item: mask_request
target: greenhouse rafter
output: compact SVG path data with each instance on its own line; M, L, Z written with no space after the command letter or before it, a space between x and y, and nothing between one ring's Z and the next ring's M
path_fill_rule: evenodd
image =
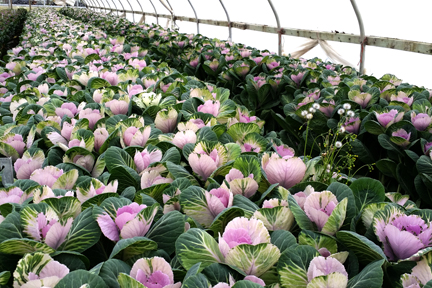
M266 25L232 21L205 19L199 19L198 23L231 28L236 28L242 30L250 30L269 33L278 34L289 36L300 37L312 39L319 39L340 42L356 44L364 43L364 45L393 49L424 54L432 55L432 43L387 37L373 36L364 36L348 33L344 33L294 28L282 27L279 30L278 27ZM146 12L135 11L136 14L154 16L165 18L172 18L172 15L164 14L158 14ZM174 20L178 20L192 22L197 22L196 18L175 15ZM132 13L132 10L116 10L125 13ZM89 8L99 8L101 7L89 6Z

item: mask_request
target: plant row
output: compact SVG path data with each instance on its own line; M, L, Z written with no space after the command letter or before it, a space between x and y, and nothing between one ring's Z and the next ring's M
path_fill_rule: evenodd
M40 9L31 12L25 26L20 46L8 52L8 62L0 75L0 136L0 153L13 159L15 181L0 189L0 285L19 287L220 287L396 287L429 285L430 274L432 230L430 209L422 209L406 195L385 188L379 180L364 177L356 179L333 170L333 162L322 171L317 160L308 156L300 142L289 142L284 135L290 132L275 132L249 108L234 101L230 90L174 69L162 57L126 38L109 36L97 27L68 18L54 10ZM344 141L354 141L356 133L343 123L357 117L353 101L343 103L337 130L322 147L336 161L343 155ZM325 102L313 102L305 117L306 132L312 132ZM161 28L144 26L149 34ZM308 144L307 133L300 137Z
M7 51L18 44L18 40L22 30L26 17L27 13L26 9L19 8L15 10L9 10L5 9L0 11L0 60L7 52Z
M64 9L64 13L103 29L113 37L121 35L126 38L127 43L133 43L146 50L153 60L161 60L182 73L230 90L231 99L236 103L244 106L265 122L265 132L277 131L279 138L291 147L297 147L297 155L312 159L315 167L313 180L329 183L335 174L348 179L368 176L380 180L388 191L397 191L406 194L426 208L432 207L432 175L430 154L432 143L431 90L404 83L394 75L388 74L379 79L366 75L359 76L354 69L315 59L310 60L282 57L239 44L207 38L201 35L180 34L176 31L164 30L160 26L138 25L124 19L85 10ZM335 153L335 141L343 148ZM161 87L170 85L170 80L163 80ZM150 78L156 82L160 78Z

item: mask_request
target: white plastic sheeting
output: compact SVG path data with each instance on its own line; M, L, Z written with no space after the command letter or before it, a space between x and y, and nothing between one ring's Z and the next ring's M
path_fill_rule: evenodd
M356 2L362 15L367 37L372 35L427 42L432 43L432 34L428 33L429 21L429 12L432 7L432 3L428 0L407 1L403 0L362 0ZM278 12L282 28L286 27L326 31L336 31L360 35L357 19L350 2L346 0L331 0L327 1L313 0L292 1L286 0L272 0L275 7ZM383 74L391 73L411 84L432 88L432 73L428 71L432 65L432 55L428 55L370 46L366 46L366 73L380 78ZM164 0L164 5L158 0L86 0L87 4L108 8L139 11L162 14L171 15L165 6L169 6L175 15L196 18L188 0ZM243 22L276 26L275 17L267 0L224 0L223 2L229 13L231 21ZM261 49L268 49L274 52L278 52L278 36L275 34L232 28L232 40ZM218 0L190 0L199 19L227 20L224 10ZM360 58L359 44L328 42L345 60L358 66ZM228 28L209 25L200 24L200 33L206 36L221 39L228 39ZM282 36L284 54L288 54L295 51L308 40L304 38L288 36ZM196 23L176 20L181 33L196 33L197 29ZM302 57L307 58L319 57L325 60L327 56L320 47L316 47ZM127 19L137 22L141 19L141 15L127 13ZM145 23L156 23L156 18L146 15ZM159 24L165 27L168 19L159 17Z

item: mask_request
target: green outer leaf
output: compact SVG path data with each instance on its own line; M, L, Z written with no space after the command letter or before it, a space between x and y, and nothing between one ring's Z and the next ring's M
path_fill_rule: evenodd
M121 192L130 187L133 187L137 189L140 185L140 178L137 172L129 167L125 166L126 167L120 167L118 166L110 170L111 174L108 181L109 182L116 180L118 180L118 187L117 192Z
M10 145L3 142L0 142L0 153L4 155L6 157L12 157L12 161L15 162L20 156L16 150Z
M99 205L104 201L109 198L114 197L119 197L119 195L117 193L113 192L109 192L107 193L103 193L95 196L87 200L83 203L82 204L81 208L83 209L81 210L86 210L88 208L92 207L92 205Z
M74 219L72 226L65 240L57 250L73 251L81 253L91 247L98 242L100 237L101 233L99 226L92 216L92 209L88 209L79 214L78 217Z
M227 224L232 220L237 217L240 217L245 216L245 212L242 208L236 207L232 206L234 207L227 208L217 215L214 220L210 226L210 228L215 234L219 233L223 233L224 230Z
M359 212L361 212L366 205L370 203L376 203L385 201L385 189L381 182L377 180L370 178L361 178L356 180L349 186L353 192L356 201L356 205Z
M64 189L69 190L67 189L72 189L79 176L79 174L78 170L74 169L69 171L68 171L59 177L55 182L51 188L54 189Z
M89 266L90 268L90 263L89 259L85 256L77 252L69 251L57 251L49 255L53 257L53 259L62 263L69 267L68 262L61 261L64 259L71 259L67 261L74 261L74 263L79 262L83 265L84 269L88 269Z
M164 153L163 157L160 162L162 163L168 161L169 161L176 164L180 164L181 160L181 156L179 151L178 148L174 147L173 147L169 149Z
M46 203L56 212L60 219L66 219L70 217L76 217L81 211L81 204L77 198L73 197L63 197L59 199L57 198L48 198L42 201Z
M133 278L128 275L124 273L120 273L118 276L118 282L121 288L145 288L145 286Z
M306 230L302 230L298 236L298 241L300 245L308 245L316 249L317 250L324 248L328 249L331 254L337 253L338 249L337 242L333 237L325 235L326 234L320 234L310 231Z
M159 248L165 250L170 256L175 250L175 245L176 241L180 235L184 232L185 228L185 220L184 215L177 211L171 211L163 216L153 225L151 229L147 232L146 237L156 242Z
M271 233L271 243L278 247L281 253L290 248L295 247L299 244L297 244L297 240L296 238L291 232L283 230L277 230Z
M334 235L341 227L342 226L346 216L346 212L347 208L348 198L344 198L342 201L337 204L324 226L321 232L330 235Z
M99 89L104 87L108 87L111 86L109 82L106 80L98 77L94 77L88 80L87 87L94 89Z
M224 258L222 254L219 249L218 245L214 238L204 231L200 229L196 228L191 228L186 232L181 235L177 240L175 245L176 249L176 254L179 260L183 267L187 270L200 261L202 263L200 269L203 269L213 263L224 263Z
M179 198L182 209L184 213L188 216L192 218L201 225L206 228L210 226L214 220L214 217L208 208L208 204L205 195L207 192L203 188L196 186L191 186L182 191Z
M2 242L0 245L0 253L10 254L25 255L26 253L41 252L49 254L54 252L56 250L43 243L30 239L20 238L22 239L13 238Z
M229 279L232 274L232 270L226 265L218 263L214 263L209 266L205 268L202 272L206 277L212 285L216 285L221 282L228 283L229 283Z
M258 182L260 182L261 178L261 167L259 159L255 156L249 155L242 155L239 157L234 161L233 168L235 168L242 172L245 177L247 177L251 174L253 174L254 179Z
M280 276L280 284L284 287L305 288L308 282L307 272L310 262L314 257L320 254L313 248L309 246L299 246L295 249L289 249L282 253L278 263L277 269Z
M346 212L346 217L345 222L347 226L348 226L351 221L351 219L355 217L358 213L355 200L354 195L351 189L346 185L342 183L336 182L332 182L325 190L331 191L336 197L339 202L346 198L348 199L347 207Z
M131 269L129 265L122 261L117 259L109 259L108 261L101 263L103 264L100 270L98 275L100 276L109 287L120 287L120 286L117 279L118 279L118 275L121 273L125 273L129 274Z
M290 194L288 197L289 207L295 218L297 224L301 229L308 230L312 230L310 231L316 230L316 228L312 222L311 222L306 214L301 208L298 204L294 197Z
M4 271L0 273L0 285L6 285L8 282L10 278L11 274L11 272L9 271Z
M185 168L180 165L177 165L169 161L166 162L166 167L170 173L174 176L173 178L175 179L185 177L183 178L187 178L190 181L192 185L199 185L198 182L195 177L190 174Z
M137 194L139 194L143 193L149 196L155 200L162 206L164 205L163 200L163 192L171 186L171 184L169 183L163 183L161 184L157 184L149 187L142 190L139 190Z
M126 166L136 170L136 166L133 159L127 152L122 149L118 147L112 147L108 148L105 152L105 161L107 169L111 172L114 168Z
M256 204L244 196L239 194L235 195L234 194L233 206L236 206L241 208L246 211L249 211L251 215L260 207L256 205Z
M182 287L187 288L207 288L209 287L209 283L207 279L203 274L199 273L199 274L192 276L188 278L182 283Z
M364 128L370 133L375 135L379 135L383 133L385 133L385 128L380 124L376 121L373 120L369 120L364 123Z
M246 275L254 275L258 277L264 273L274 265L278 260L281 254L279 250L275 245L267 243L262 243L257 245L242 244L230 249L226 256L225 260L228 265L233 266L237 268L246 273Z
M199 274L200 267L201 263L200 262L198 263L191 267L192 268L188 270L184 278L185 281L188 278L196 275Z
M380 172L389 177L395 178L396 179L397 178L396 171L397 163L392 160L388 158L384 158L386 159L381 159L376 162L376 165Z
M55 286L57 288L80 288L82 285L87 284L92 288L106 288L108 287L100 276L97 275L84 270L76 270L68 274L58 282Z
M20 287L28 281L28 274L31 272L36 272L42 270L44 266L53 260L49 255L39 252L32 254L27 254L19 261L13 274L14 278L14 286Z
M365 264L370 263L374 261L383 259L388 260L384 253L382 249L377 245L365 237L358 234L354 232L348 231L339 231L336 235L338 240L344 244L349 249L354 253L355 253L358 258L360 263Z
M385 261L384 259L369 263L359 274L349 280L348 283L347 288L378 288L382 287L384 274L382 268L381 268Z
M8 214L0 225L0 243L8 239L13 238L23 238L23 230L21 224L21 220L20 213L15 211L9 214Z
M122 239L116 243L109 257L111 259L118 255L122 252L122 259L125 261L130 258L137 255L144 253L150 250L157 250L158 246L157 243L145 237L133 237L135 238Z

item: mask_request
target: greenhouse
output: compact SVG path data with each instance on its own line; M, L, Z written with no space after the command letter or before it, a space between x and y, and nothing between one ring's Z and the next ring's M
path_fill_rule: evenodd
M368 288L391 287L432 287L432 89L431 78L426 69L432 64L432 37L424 33L429 11L416 2L407 7L374 1L337 1L235 0L1 0L0 13L0 287L101 288L215 287L219 288L298 287ZM415 24L398 20L415 10Z

